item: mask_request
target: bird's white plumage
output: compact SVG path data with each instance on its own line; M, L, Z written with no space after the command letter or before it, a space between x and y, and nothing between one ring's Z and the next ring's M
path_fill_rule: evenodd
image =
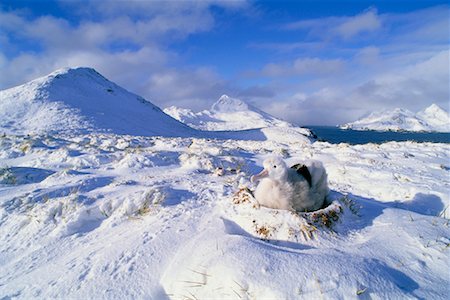
M252 177L252 181L261 180L255 192L255 197L259 204L270 208L303 211L312 211L320 209L323 206L325 199L329 192L327 181L327 173L321 162L317 161L310 161L305 163L311 175L311 187L307 180L294 169L288 168L285 162L279 157L269 157L263 163L264 169L261 173Z

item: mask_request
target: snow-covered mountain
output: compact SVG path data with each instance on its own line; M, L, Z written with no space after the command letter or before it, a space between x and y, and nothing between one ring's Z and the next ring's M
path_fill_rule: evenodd
M167 115L159 108L147 100L124 89L107 79L92 68L64 68L56 71L48 75L10 89L0 91L0 131L7 133L25 134L36 133L73 133L98 132L110 132L120 134L176 136L188 136L194 134L194 130Z
M227 130L242 130L258 128L273 127L294 127L294 125L279 119L239 99L233 98L223 94L218 101L213 104L210 110L206 110L199 112L194 112L189 109L180 108L173 106L164 109L164 112L176 119L196 129L216 131Z
M92 68L65 68L16 87L0 91L0 133L13 134L64 134L107 133L149 136L182 137L197 137L244 140L276 140L288 142L299 141L309 144L311 135L309 130L292 126L238 100L223 96L214 106L211 111L196 114L189 110L176 109L166 110L176 117L175 119L165 113L158 107L141 97L128 91L107 79ZM209 130L214 131L201 131L196 129ZM194 126L192 128L183 123ZM213 130L223 130L218 132Z
M299 127L275 117L239 99L233 98L223 94L211 107L210 110L204 110L200 112L195 112L189 109L180 108L173 106L164 109L165 113L195 129L208 131L209 136L221 138L230 138L230 133L234 132L232 138L247 139L258 139L277 140L278 142L291 143L299 142L308 143L315 137L309 129Z
M399 131L432 132L450 132L450 118L448 113L437 105L433 104L419 113L414 113L406 109L397 108L393 110L385 110L372 113L365 117L353 122L339 126L344 129L365 130L388 131Z

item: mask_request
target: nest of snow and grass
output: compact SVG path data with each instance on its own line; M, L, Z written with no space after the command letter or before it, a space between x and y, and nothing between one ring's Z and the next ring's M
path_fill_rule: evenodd
M238 191L232 196L232 202L234 205L234 209L238 211L233 218L236 223L252 235L265 240L282 240L295 242L301 240L308 240L313 239L324 233L328 233L335 234L340 224L342 224L347 216L358 216L358 208L354 201L346 196L341 196L337 197L333 195L328 196L323 207L319 210L308 212L303 212L273 209L260 206L255 198L252 190L247 187L240 187Z

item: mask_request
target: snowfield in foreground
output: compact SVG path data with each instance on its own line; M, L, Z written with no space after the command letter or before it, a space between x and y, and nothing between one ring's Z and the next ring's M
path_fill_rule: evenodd
M186 299L225 298L230 299L310 299L314 298L337 299L359 298L367 299L408 298L447 299L449 292L449 195L450 145L416 142L357 145L279 141L246 141L185 138L124 136L111 134L88 134L75 137L3 135L0 139L0 295L5 298L54 298L107 299L163 298ZM260 170L263 159L273 153L281 155L291 164L310 159L322 160L328 171L332 205L322 212L302 215L259 207L254 202L249 191L254 189L247 179Z

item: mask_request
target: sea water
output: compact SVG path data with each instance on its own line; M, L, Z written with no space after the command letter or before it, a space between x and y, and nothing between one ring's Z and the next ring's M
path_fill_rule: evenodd
M341 129L337 127L327 126L304 126L310 129L317 137L318 141L326 141L335 144L339 143L358 144L375 143L380 144L385 142L396 141L398 142L403 141L428 142L439 143L450 143L450 133L424 132L391 132L369 131L347 130Z

